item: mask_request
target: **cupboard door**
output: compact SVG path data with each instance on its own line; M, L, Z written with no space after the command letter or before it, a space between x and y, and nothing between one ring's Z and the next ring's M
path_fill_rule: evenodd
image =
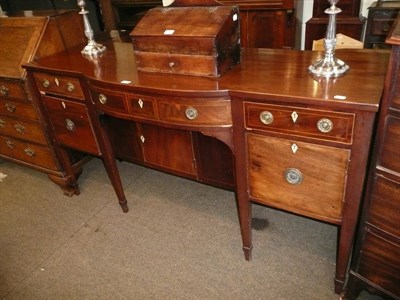
M177 173L189 175L195 175L196 171L192 139L192 133L188 131L160 127L147 124L139 124L140 139L142 144L144 160L148 164L164 168Z

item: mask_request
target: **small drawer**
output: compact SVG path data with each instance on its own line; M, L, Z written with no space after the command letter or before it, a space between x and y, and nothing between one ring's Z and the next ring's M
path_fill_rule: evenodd
M379 162L378 160L379 165L385 168L396 172L400 174L400 118L396 118L389 115L386 120L386 129L384 139L382 143L383 147L381 151L381 157Z
M180 124L196 126L228 126L232 125L231 106L229 100L204 100L199 99L195 100L182 100L158 101L159 120Z
M0 99L4 98L15 99L27 100L27 93L26 93L23 81L2 80L0 80Z
M395 21L395 19L373 19L372 21L370 34L380 36L378 35L385 36L389 33L389 32L391 28Z
M145 95L132 94L128 94L127 97L128 102L130 109L130 113L135 116L139 117L143 117L153 119L157 119L156 102L155 98Z
M261 130L301 136L318 139L330 140L344 143L351 144L355 117L354 114L332 112L294 107L284 107L273 105L258 104L245 102L245 124L248 129L256 129Z
M125 95L122 93L106 90L99 88L91 86L90 89L91 98L92 100L100 110L105 111L111 113L120 113L127 114L129 113L127 105L125 99Z
M44 96L43 99L54 132L59 143L65 146L84 152L97 155L100 153L95 135L87 112L86 106L83 104L55 98Z
M42 144L47 146L48 142L41 125L35 122L25 121L4 115L0 115L0 134L9 136L17 138L24 140Z
M346 178L350 155L350 151L345 149L324 146L248 133L247 138L247 149L249 194L252 199L264 204L321 220L334 223L339 223L341 218Z
M62 75L58 76L50 74L40 73L34 73L35 80L39 90L43 94L54 94L61 95L83 100L84 96L80 82L78 78L64 76Z
M33 120L37 120L39 119L37 111L33 104L29 102L20 102L2 99L0 99L0 114L19 117L26 119Z
M357 267L357 273L381 288L385 290L390 291L392 295L400 295L400 246L399 242L394 240L390 241L378 235L371 231L367 230L364 234L363 244L363 248L360 254L359 263Z
M52 150L50 148L34 144L23 142L16 140L0 136L0 153L9 157L37 166L47 169L56 171L58 169L55 157Z

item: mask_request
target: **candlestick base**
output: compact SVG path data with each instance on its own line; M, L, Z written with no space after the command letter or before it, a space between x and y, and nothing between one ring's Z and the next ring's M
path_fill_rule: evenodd
M106 47L101 44L97 43L93 40L89 40L88 43L81 52L82 54L83 55L89 57L97 57L104 53L106 51Z
M339 59L335 58L328 58L326 57L322 59L309 66L309 69L308 67L309 72L315 76L320 77L338 77L343 75L349 70L349 66L346 63Z

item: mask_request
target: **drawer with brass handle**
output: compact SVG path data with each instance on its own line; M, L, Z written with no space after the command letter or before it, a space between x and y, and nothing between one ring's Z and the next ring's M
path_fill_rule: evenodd
M0 114L3 114L11 116L19 117L31 120L38 120L39 118L38 114L35 107L29 102L23 102L7 100L4 100L0 98Z
M43 146L15 139L0 136L0 154L2 154L26 163L33 164L37 166L56 171L58 169L55 157L53 152L50 148Z
M283 107L276 105L248 103L245 102L245 124L248 129L253 129L265 131L269 131L318 139L330 140L344 143L351 144L355 117L354 114L319 110L287 106Z
M18 99L25 100L25 102L27 98L27 94L24 87L24 83L22 81L8 80L0 80L0 99L5 98L5 97L9 99Z
M106 90L92 86L91 85L90 90L91 98L92 100L100 110L105 111L111 113L119 113L128 114L129 112L125 99L125 94L123 93Z
M346 175L350 157L350 150L324 146L278 138L264 136L258 134L248 133L247 138L249 191L250 197L260 203L326 221L340 223L346 180Z
M78 78L63 76L58 76L49 74L41 73L34 73L34 77L38 88L41 93L48 94L52 94L61 95L83 100L84 99L84 95Z
M43 96L42 98L57 140L62 145L84 152L97 155L100 153L93 129L88 114L85 104L60 99L46 96Z
M47 139L44 133L41 125L35 122L26 121L3 115L0 115L0 134L22 139L45 145L47 144Z
M231 126L232 124L231 108L229 100L203 100L199 99L187 100L180 100L176 99L171 101L163 100L158 101L158 111L160 120L180 124L194 126Z

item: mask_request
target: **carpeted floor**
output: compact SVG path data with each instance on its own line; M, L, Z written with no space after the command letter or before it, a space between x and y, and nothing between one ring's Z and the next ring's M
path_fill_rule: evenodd
M0 299L167 299L266 299L328 300L340 298L334 292L335 253L336 249L336 227L254 204L253 258L250 262L245 261L241 247L241 241L234 194L229 192L127 163L118 163L129 204L130 212L126 214L122 213L111 185L100 160L94 159L84 166L84 171L79 180L81 195L70 198L63 195L59 187L48 180L45 174L4 161L0 160L0 173L6 175L0 183Z

